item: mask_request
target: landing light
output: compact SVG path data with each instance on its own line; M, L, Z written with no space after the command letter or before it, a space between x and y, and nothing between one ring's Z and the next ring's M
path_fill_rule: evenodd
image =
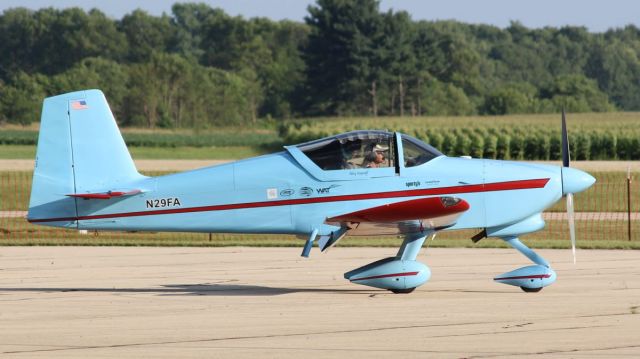
M459 203L460 201L460 199L459 198L451 197L442 197L440 198L442 203L445 207L450 207L455 205Z

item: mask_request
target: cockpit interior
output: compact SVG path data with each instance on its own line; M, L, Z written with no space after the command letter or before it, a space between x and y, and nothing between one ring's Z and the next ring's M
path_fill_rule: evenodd
M354 131L298 145L298 149L304 153L310 160L323 170L339 170L369 168L393 168L399 165L398 160L400 152L402 155L404 168L419 166L443 154L431 146L410 136L386 131L375 131ZM398 143L398 136L401 142Z

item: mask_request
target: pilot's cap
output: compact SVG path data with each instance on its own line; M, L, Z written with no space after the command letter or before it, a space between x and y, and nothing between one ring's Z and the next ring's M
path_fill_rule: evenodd
M379 145L381 144L376 144L374 148L373 149L374 152L384 152L388 150L389 148L390 147Z

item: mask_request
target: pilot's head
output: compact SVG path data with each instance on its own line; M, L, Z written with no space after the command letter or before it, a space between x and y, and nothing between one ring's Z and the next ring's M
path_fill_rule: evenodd
M375 154L375 160L373 160L377 163L382 163L387 155L386 154L389 148L387 146L383 146L379 144L376 144L373 149L373 153Z

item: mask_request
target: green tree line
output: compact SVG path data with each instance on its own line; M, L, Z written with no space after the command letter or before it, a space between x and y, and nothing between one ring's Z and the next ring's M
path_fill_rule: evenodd
M218 126L252 126L260 118L282 119L318 116L405 116L546 113L565 108L570 112L629 111L640 110L640 29L632 25L595 34L582 27L529 29L514 21L508 28L447 21L415 21L404 11L381 11L377 0L319 0L309 7L305 22L281 21L233 16L204 4L180 3L173 5L171 13L155 17L139 9L113 20L98 10L84 11L78 8L29 10L24 8L9 9L0 14L0 122L27 124L38 120L43 97L86 88L102 88L121 126L195 128Z

